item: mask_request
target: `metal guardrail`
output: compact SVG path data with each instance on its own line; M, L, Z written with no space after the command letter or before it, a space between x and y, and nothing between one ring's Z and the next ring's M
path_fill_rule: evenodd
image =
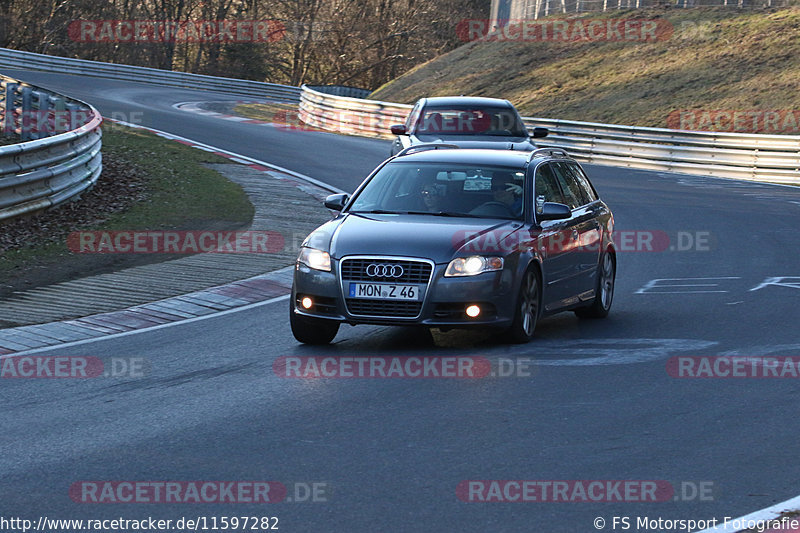
M101 141L102 135L100 127L102 118L95 108L85 103L39 88L9 77L0 75L0 117L6 135L18 136L22 142L0 147L0 221L40 211L75 198L94 185L102 170Z
M179 72L152 68L59 57L0 48L0 68L26 69L120 80L128 82L150 83L170 87L208 90L249 97L273 99L295 103L300 100L300 88L292 86Z
M527 126L542 126L550 128L552 135L537 141L537 145L559 147L568 150L573 157L587 162L642 169L667 171L788 184L800 185L800 136L674 130L663 128L650 128L534 118L524 118Z
M299 110L298 114L301 121L311 126L328 131L350 134L391 138L390 125L404 122L412 106L351 97L338 96L325 93L303 84L301 91Z
M755 181L800 185L800 136L691 131L604 124L528 117L522 117L528 127L539 126L548 127L551 132L548 137L536 140L536 146L563 148L577 159L592 163L634 168L743 179ZM403 123L412 106L401 104L328 95L303 85L300 103L300 119L307 124L329 131L392 138L389 129L392 124Z

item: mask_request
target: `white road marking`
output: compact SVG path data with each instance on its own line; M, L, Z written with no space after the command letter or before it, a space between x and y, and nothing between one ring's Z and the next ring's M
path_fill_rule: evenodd
M749 291L755 291L771 285L776 286L800 289L800 277L794 276L780 276L778 277L770 277L766 279L762 283L755 287L750 289ZM795 280L790 283L784 280Z
M593 366L644 363L669 357L680 352L695 352L708 349L718 344L719 342L697 339L645 338L608 338L578 340L567 343L562 339L547 340L543 339L535 339L528 345L514 347L508 354L514 357L530 356L533 366ZM561 357L558 359L550 359L546 357Z
M742 530L733 524L747 522L751 521L755 522L773 520L780 516L783 512L790 511L795 511L800 509L800 495L785 501L764 509L734 519L724 526L719 526L703 530L696 533L734 533Z
M720 283L696 283L660 284L660 282L680 281L698 282L716 280L727 280L742 279L739 277L705 277L701 278L662 278L650 280L642 287L634 292L634 294L677 294L692 293L696 294L703 293L725 293L730 291L724 290L683 290L673 291L651 290L654 289L662 289L704 287L718 287Z

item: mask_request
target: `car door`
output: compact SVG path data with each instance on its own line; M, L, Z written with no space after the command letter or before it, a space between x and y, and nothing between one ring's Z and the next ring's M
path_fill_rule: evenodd
M572 238L574 221L570 218L561 220L548 220L539 222L541 232L537 241L537 248L542 258L543 268L543 303L545 310L550 311L568 305L567 301L575 294L572 285L577 262ZM544 202L552 202L570 205L559 184L556 174L549 163L542 163L536 168L534 186L534 208L535 214L541 213Z
M581 181L582 177L576 163L568 161L560 161L551 164L568 204L573 210L571 230L572 272L568 283L570 298L579 297L584 300L589 298L596 285L596 272L599 262L599 255L602 236L597 216L600 205L593 190L585 188Z

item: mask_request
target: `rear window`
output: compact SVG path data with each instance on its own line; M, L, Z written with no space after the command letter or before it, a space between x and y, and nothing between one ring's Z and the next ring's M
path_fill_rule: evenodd
M460 106L438 107L426 106L417 123L416 133L420 135L468 135L491 136L527 136L527 131L514 110L508 107L492 107Z

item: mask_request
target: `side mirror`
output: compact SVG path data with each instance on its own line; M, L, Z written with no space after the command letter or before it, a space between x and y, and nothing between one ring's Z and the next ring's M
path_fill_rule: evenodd
M534 127L532 133L531 137L536 138L543 138L548 136L549 134L549 129L544 127Z
M349 199L349 195L345 193L340 193L327 196L324 202L325 207L332 210L337 211L341 211Z
M395 135L403 135L407 132L406 131L405 125L399 124L401 125L392 125L390 128L391 133Z
M568 219L573 215L570 207L564 204L552 202L545 202L542 207L542 212L536 215L538 221Z

